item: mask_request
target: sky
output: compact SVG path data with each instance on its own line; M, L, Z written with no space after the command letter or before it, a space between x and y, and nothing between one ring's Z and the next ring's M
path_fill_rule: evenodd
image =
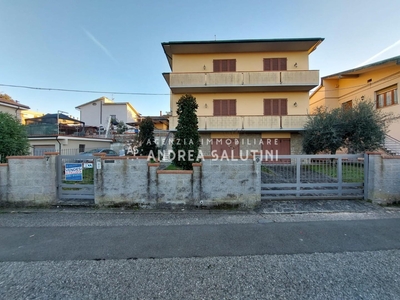
M55 113L59 110L79 118L79 111L74 107L104 96L119 102L130 102L142 116L156 115L169 111L169 88L161 73L171 71L161 45L162 42L255 39L298 38L311 38L320 37L325 39L309 57L310 69L319 70L321 77L395 56L400 55L400 1L396 0L248 0L244 1L232 0L204 0L200 1L186 0L65 0L61 1L47 0L0 0L0 36L2 40L0 48L0 93L5 93L36 111L47 113ZM91 92L68 92L48 89L86 90ZM36 89L5 86L7 85L32 87Z

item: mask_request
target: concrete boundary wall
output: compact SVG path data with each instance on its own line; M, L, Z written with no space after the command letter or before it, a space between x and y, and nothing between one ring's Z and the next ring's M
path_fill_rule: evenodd
M375 203L386 205L396 202L400 202L400 156L384 156L379 153L368 153L368 174L366 183L368 192L367 197L370 200Z
M25 206L35 206L56 204L57 200L56 173L55 155L46 155L44 156L15 156L7 157L9 163L0 165L0 200L1 204L11 204Z
M147 205L151 207L162 207L166 205L207 206L229 205L253 207L261 201L260 191L261 187L260 161L251 159L244 161L239 160L235 161L224 160L215 162L211 159L205 159L203 163L193 163L193 170L188 171L182 170L158 170L160 163L148 163L146 159L131 159L124 157L118 159L102 157L101 161L102 167L96 171L95 194L95 203L102 206L117 205Z
M194 163L192 171L179 171L159 170L159 163L149 163L146 157L96 157L95 161L100 163L101 169L95 169L94 195L95 203L100 206L135 205L153 207L162 207L166 205L210 206L227 205L253 207L261 201L261 164L259 158L244 160L214 160L210 157L205 157L202 163ZM8 164L0 164L0 205L19 205L30 206L53 205L61 203L57 197L56 162L56 153L46 153L43 157L24 156L8 157ZM400 201L400 156L383 156L379 153L366 153L368 169L365 180L366 190L366 199L381 204L388 204Z

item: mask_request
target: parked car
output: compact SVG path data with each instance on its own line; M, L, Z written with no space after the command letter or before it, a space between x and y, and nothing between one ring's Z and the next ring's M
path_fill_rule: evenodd
M119 154L115 151L111 149L105 148L96 148L91 150L79 153L79 155L88 155L86 156L92 155L96 153L106 153L106 156L119 156Z

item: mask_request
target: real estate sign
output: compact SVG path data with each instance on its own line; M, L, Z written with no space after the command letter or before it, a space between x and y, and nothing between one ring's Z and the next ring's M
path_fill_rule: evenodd
M82 163L65 163L65 180L68 181L82 181L83 179L83 172Z

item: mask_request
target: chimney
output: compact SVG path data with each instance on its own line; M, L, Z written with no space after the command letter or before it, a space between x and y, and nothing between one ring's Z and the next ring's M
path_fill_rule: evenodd
M162 111L160 111L160 116L162 116Z

